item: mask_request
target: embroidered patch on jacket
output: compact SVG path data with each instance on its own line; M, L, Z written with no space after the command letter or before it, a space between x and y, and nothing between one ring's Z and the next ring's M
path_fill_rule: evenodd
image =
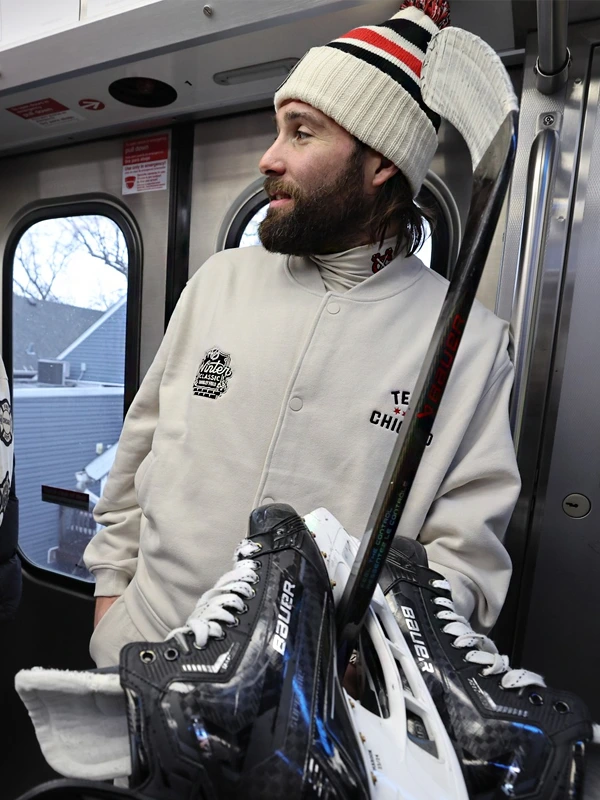
M225 353L218 348L214 347L207 351L199 367L193 386L193 395L215 399L223 395L228 390L228 379L234 374L230 365L231 359L230 354Z
M371 256L372 266L372 271L374 274L378 272L386 266L392 261L394 257L393 248L389 247L384 253L377 253Z
M11 406L7 399L3 399L0 403L0 439L7 447L13 442Z
M7 507L10 493L10 479L9 472L7 472L4 478L0 484L0 514L3 514Z

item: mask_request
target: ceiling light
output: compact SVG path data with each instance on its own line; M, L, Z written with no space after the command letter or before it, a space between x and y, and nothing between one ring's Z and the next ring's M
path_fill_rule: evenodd
M263 63L217 73L213 76L213 80L218 84L227 86L236 84L273 78L283 79L290 73L294 66L298 63L299 59L295 58L287 58L279 60Z

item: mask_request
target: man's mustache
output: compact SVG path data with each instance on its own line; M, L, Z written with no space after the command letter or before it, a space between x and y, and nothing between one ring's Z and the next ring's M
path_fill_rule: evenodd
M271 197L277 194L287 194L291 199L296 200L301 199L301 193L297 187L287 184L283 179L269 177L265 179L263 186L265 192Z

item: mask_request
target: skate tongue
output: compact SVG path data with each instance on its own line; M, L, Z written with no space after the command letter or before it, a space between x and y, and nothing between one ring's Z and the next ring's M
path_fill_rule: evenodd
M406 537L396 536L393 542L388 559L392 563L404 568L418 566L428 568L428 560L425 548L420 542ZM410 565L406 565L405 561L408 561ZM398 559L397 563L394 558Z
M264 535L269 533L279 526L286 522L291 516L297 516L296 512L290 505L281 503L267 505L254 509L250 516L248 538L252 538L259 535Z

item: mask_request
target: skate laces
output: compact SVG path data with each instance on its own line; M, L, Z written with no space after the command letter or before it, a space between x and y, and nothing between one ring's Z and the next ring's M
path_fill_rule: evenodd
M249 610L244 600L254 598L255 592L252 585L259 582L258 571L261 564L248 558L261 550L263 545L245 539L237 547L234 554L234 569L224 574L213 587L202 595L183 626L173 629L167 636L165 641L174 638L185 650L189 650L185 635L192 633L194 637L194 646L198 649L203 649L207 645L209 638L221 639L226 635L223 626L231 627L239 625L239 619L233 612L241 614Z
M467 662L478 664L482 666L481 675L486 676L503 674L500 683L501 687L505 689L517 689L528 686L546 687L544 679L539 674L523 669L511 669L508 656L501 655L493 641L486 635L473 631L467 619L456 612L451 598L437 597L432 601L436 605L444 608L435 614L438 619L448 621L442 631L454 637L453 646L460 649L464 648L469 650L464 657ZM444 579L431 580L431 586L451 592L451 587L448 581Z

